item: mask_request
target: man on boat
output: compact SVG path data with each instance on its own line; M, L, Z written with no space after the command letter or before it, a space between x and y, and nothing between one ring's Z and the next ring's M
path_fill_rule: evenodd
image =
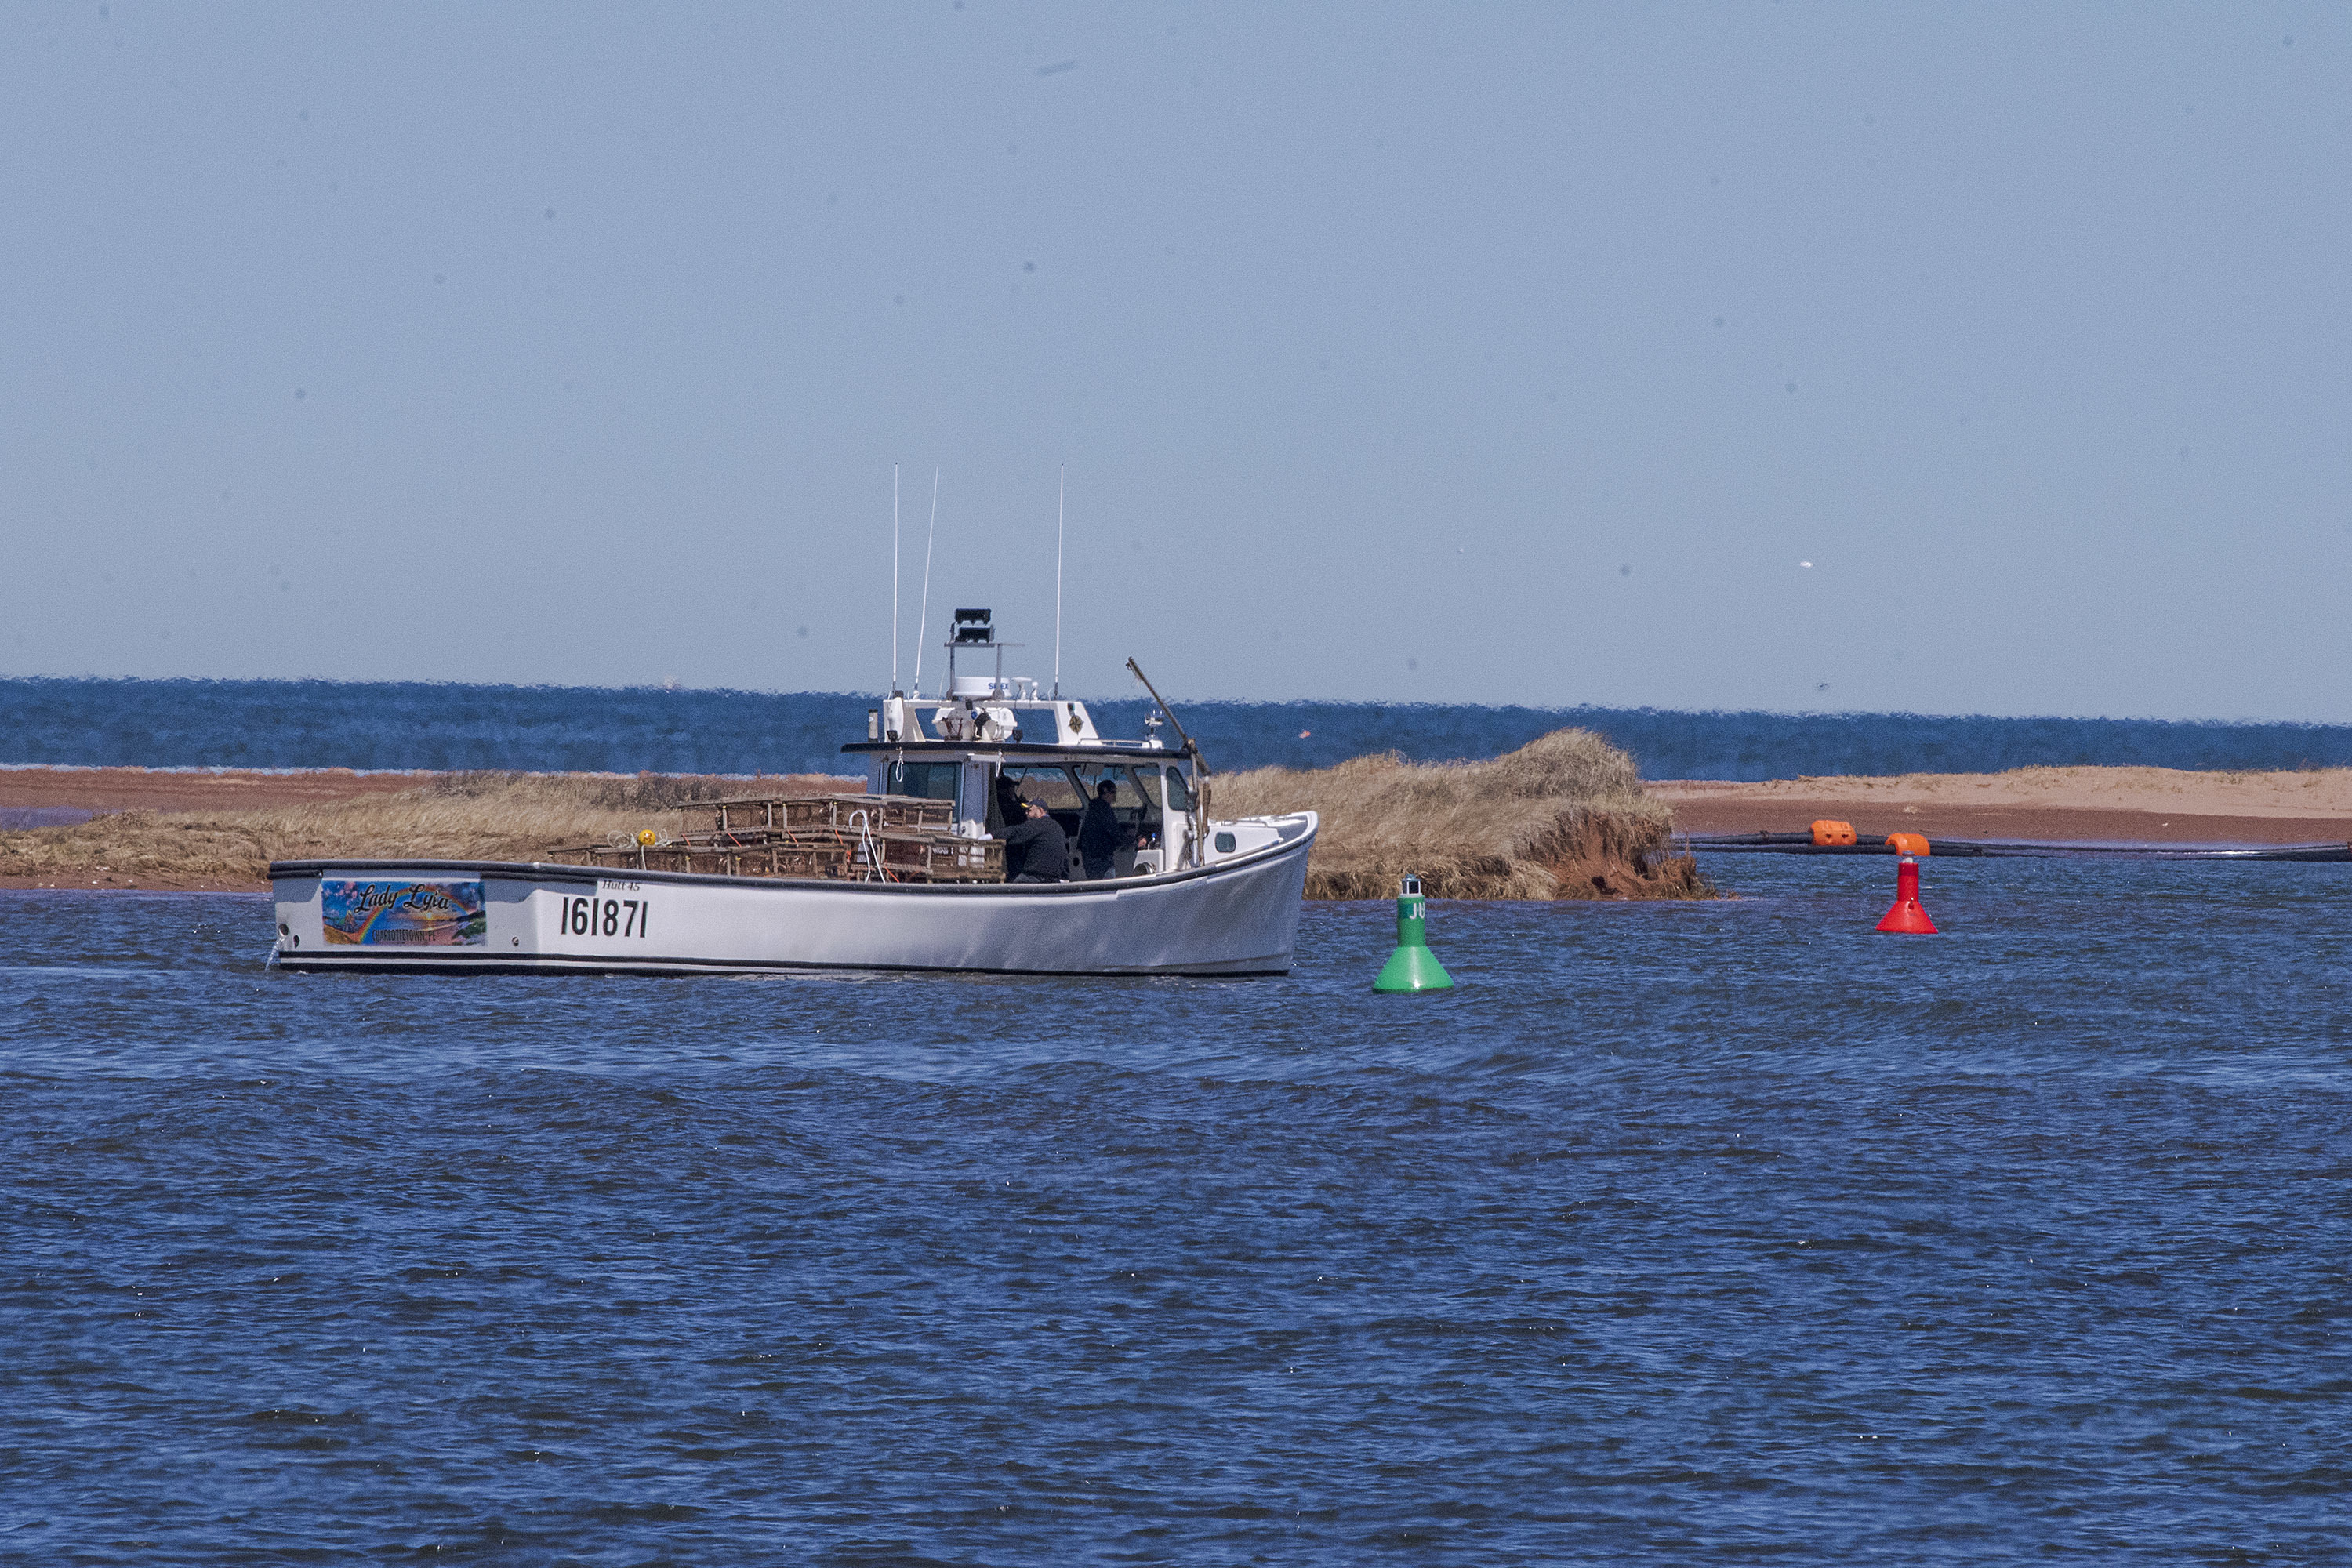
M996 777L994 788L997 816L1007 829L1021 826L1026 805L1013 779L1000 773Z
M1114 875L1114 856L1128 844L1129 834L1118 819L1113 804L1117 789L1115 781L1106 778L1097 784L1094 797L1087 805L1078 834L1078 848L1087 879L1103 879Z
M1007 881L1028 883L1061 882L1066 879L1068 847L1067 837L1059 824L1049 815L1042 803L1033 801L1026 803L1026 819L1006 833L1004 857Z

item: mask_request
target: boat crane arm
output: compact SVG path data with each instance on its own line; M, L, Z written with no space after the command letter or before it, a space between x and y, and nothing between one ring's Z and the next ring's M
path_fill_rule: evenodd
M1193 790L1194 856L1201 856L1207 842L1209 796L1208 779L1212 770L1196 743L1131 656L1127 661L1127 667L1150 695L1155 703L1183 742L1182 753L1192 759L1195 766L1198 786Z
M1195 758L1201 773L1204 774L1211 771L1196 744L1132 657L1127 660L1127 668L1146 689L1161 712L1174 728L1183 742L1183 750Z

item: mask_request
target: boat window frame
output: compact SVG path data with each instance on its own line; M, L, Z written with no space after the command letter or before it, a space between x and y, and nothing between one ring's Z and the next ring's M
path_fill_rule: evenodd
M1140 807L1121 802L1115 795L1114 807L1121 811L1139 810L1149 818L1162 815L1162 802L1156 791L1147 787L1139 773L1141 768L1153 765L1128 759L1108 758L1070 763L1072 771L1078 780L1082 799L1091 805L1094 789L1103 777L1118 774L1119 794L1140 803Z
M960 803L963 764L961 761L909 760L900 758L885 762L882 794L898 795L905 792L893 787L894 775L903 784L908 769L920 768L926 771L926 790L915 798L947 801L952 807ZM929 793L942 771L949 778L950 791L944 795Z
M1007 777L1016 781L1058 773L1074 798L1074 803L1058 805L1045 801L1049 814L1063 815L1073 813L1082 814L1086 805L1085 788L1071 763L1064 761L1033 763L1008 759L1000 763L996 771L996 780L999 787Z

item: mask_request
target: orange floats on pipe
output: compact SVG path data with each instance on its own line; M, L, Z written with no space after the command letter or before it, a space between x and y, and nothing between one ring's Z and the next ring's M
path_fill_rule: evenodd
M1900 855L1921 857L1928 857L1931 853L1930 842L1925 835L1906 832L1886 834L1885 842L1890 848Z
M1936 934L1937 929L1927 914L1919 900L1919 872L1916 860L1906 854L1898 863L1897 900L1875 928L1878 932L1907 934Z
M1851 846L1856 844L1856 832L1849 822L1822 818L1810 824L1812 841L1816 846Z

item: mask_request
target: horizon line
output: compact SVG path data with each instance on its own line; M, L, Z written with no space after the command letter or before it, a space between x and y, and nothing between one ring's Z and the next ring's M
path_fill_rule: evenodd
M2040 713L1941 712L1899 709L1685 708L1646 704L1491 702L1468 700L1192 697L1181 700L1188 705L1227 708L1290 707L1465 710L1555 714L1596 713L1664 715L1698 718L1750 716L1797 721L1844 721L1868 719L1980 720L1995 721L2184 725L2352 730L2352 721L2284 718ZM816 698L882 702L887 695L857 691L810 689L787 690L655 683L616 686L417 679L353 679L328 677L149 677L84 675L0 675L0 686L46 684L187 686L324 686L360 689L395 687L446 688L483 691L620 693L706 697ZM1148 697L1099 694L1066 699L1087 703L1149 702Z

